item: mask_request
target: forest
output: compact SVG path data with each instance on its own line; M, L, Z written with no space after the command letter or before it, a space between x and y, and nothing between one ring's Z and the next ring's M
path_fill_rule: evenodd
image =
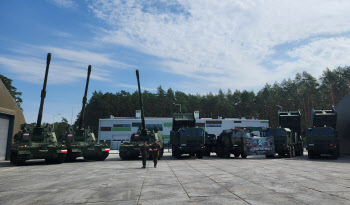
M189 94L179 91L175 91L170 88L165 91L160 85L157 89L157 92L153 93L146 90L143 91L142 95L144 106L145 117L171 117L173 112L179 112L179 106L175 107L173 103L181 104L182 112L190 112L199 111L201 118L230 118L265 119L269 120L270 127L276 127L278 123L277 115L278 111L299 110L302 114L302 122L303 130L307 128L310 117L310 112L312 108L317 109L330 109L338 103L344 96L350 92L350 66L334 68L333 70L326 68L320 77L316 78L306 71L296 74L294 78L283 79L280 83L276 82L272 84L268 83L256 93L254 91L229 89L225 91L220 89L217 93L199 94ZM111 114L116 117L135 117L135 110L140 110L137 91L130 93L122 90L115 93L95 91L89 101L86 107L85 120L84 124L91 126L97 135L98 129L98 121L102 118L109 118Z

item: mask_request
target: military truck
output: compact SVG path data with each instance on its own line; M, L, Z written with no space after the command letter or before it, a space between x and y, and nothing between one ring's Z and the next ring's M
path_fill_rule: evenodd
M268 128L264 133L265 138L266 137L273 137L274 141L274 145L275 151L280 157L284 157L293 158L295 155L295 146L293 139L293 135L292 131L288 128ZM271 156L266 156L269 157Z
M172 155L178 159L180 159L182 154L188 154L191 156L195 156L200 159L203 158L204 153L205 135L205 131L201 128L195 127L195 120L194 113L173 113L173 125L172 130L170 133L170 142L172 146Z
M311 112L310 122L310 126L307 131L307 143L308 157L311 159L321 155L331 155L336 160L339 156L339 142L337 136L336 128L337 114L334 108L330 110L316 110L312 109Z
M148 146L151 147L153 143L157 140L161 148L159 151L159 155L158 159L161 159L163 155L164 151L164 141L162 133L153 131L147 131L144 116L143 102L141 94L140 82L139 77L139 72L140 71L136 70L136 74L138 85L139 102L141 109L141 126L139 130L135 133L132 134L129 142L124 142L120 147L119 151L119 155L122 160L131 159L137 159L140 155L140 148L146 141ZM148 156L151 158L153 150L150 148L149 151L150 155Z
M279 125L279 128L286 128L290 129L291 133L290 139L291 140L287 139L288 143L289 141L291 142L290 146L292 153L292 157L297 156L302 156L304 147L303 146L303 140L301 134L301 115L300 111L289 111L285 112L278 112ZM282 146L281 149L286 150L287 146L289 146L289 145L285 143L281 143L278 145L276 145L276 142L280 142L280 140L284 140L285 139L281 139L275 138L275 148L280 150L280 146ZM277 154L279 152L276 150Z
M41 99L37 121L36 126L32 129L26 124L21 125L21 130L15 134L14 138L14 142L11 147L10 162L15 165L23 165L26 160L35 159L45 159L46 162L51 163L62 163L66 157L67 149L65 144L57 141L56 135L48 124L41 126L42 116L43 112L44 100L46 96L46 88L49 69L51 58L51 53L48 53L47 56L46 69L44 81L43 88L41 92Z
M108 157L110 149L110 141L97 141L94 134L90 128L83 128L83 124L85 113L85 108L87 100L87 94L90 76L91 70L91 65L89 65L88 68L87 78L84 95L82 103L81 117L79 119L78 123L78 127L75 131L72 127L68 126L64 137L60 139L66 142L68 152L66 157L66 161L75 161L77 157L82 157L86 160L96 160L103 161Z
M246 142L247 137L251 137L251 132L247 130L239 129L225 129L218 137L217 135L216 140L213 135L207 135L207 140L205 145L206 149L205 152L207 156L210 155L211 152L215 152L218 157L225 158L230 158L231 154L234 154L235 158L240 156L245 159L248 155L247 151L248 151Z

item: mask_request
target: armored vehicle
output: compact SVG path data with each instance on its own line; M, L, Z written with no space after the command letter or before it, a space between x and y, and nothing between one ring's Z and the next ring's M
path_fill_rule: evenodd
M139 130L135 133L132 134L129 142L124 142L120 147L119 151L119 155L122 160L131 159L137 159L140 155L140 147L145 143L143 142L147 142L147 143L150 148L152 144L157 140L160 145L161 149L159 151L159 157L157 158L161 159L163 155L164 150L163 135L158 131L147 131L144 116L143 102L141 94L141 91L139 77L139 72L140 71L136 70L136 73L138 85L139 101L141 109L141 125L142 125ZM151 158L153 149L149 149L150 156Z
M337 136L336 127L337 114L334 108L331 110L317 110L311 109L310 127L307 131L307 144L308 156L310 159L323 154L327 155L331 155L336 160L339 156L339 144Z
M267 137L273 137L274 141L274 145L275 151L280 156L285 156L289 158L291 158L295 156L295 153L293 137L292 131L288 128L269 128L264 132L264 136Z
M24 164L26 160L35 159L45 159L46 162L53 163L62 163L66 157L67 149L65 144L58 142L55 133L48 124L43 126L41 125L44 101L46 94L46 87L51 57L51 53L48 53L47 58L46 69L44 81L43 88L41 92L41 101L37 121L36 126L32 129L27 125L25 124L21 126L21 130L14 136L14 142L11 147L10 162L15 165L20 165Z
M191 156L197 155L195 156L200 159L203 158L204 153L205 135L205 131L201 128L195 127L195 118L193 113L173 113L173 125L172 130L170 134L170 142L172 146L172 156L180 159L182 154L188 154Z
M293 152L293 156L302 156L304 147L303 146L303 140L301 134L301 115L300 111L290 111L286 112L278 112L279 122L279 128L287 128L291 130L291 136Z
M83 124L85 112L85 108L87 100L87 94L90 76L91 70L91 64L88 67L87 79L86 84L85 91L82 103L81 117L79 119L78 123L78 127L75 131L72 127L67 127L66 135L61 139L65 141L67 146L68 151L66 159L68 161L75 161L77 157L82 157L86 160L96 160L103 161L108 157L110 149L110 141L97 141L93 132L88 128L83 128Z

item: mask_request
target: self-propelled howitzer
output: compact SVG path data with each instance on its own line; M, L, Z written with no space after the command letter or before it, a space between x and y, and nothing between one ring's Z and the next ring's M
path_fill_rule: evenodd
M91 65L89 65L88 68L87 78L84 95L82 103L82 108L79 120L78 121L78 127L75 131L72 127L68 126L64 137L62 139L66 141L68 151L66 161L75 161L77 157L82 157L87 160L98 160L103 161L108 157L110 149L110 141L105 141L97 142L94 134L90 128L83 128L83 124L85 113L85 108L87 100L87 94L89 82L91 71Z
M159 160L163 155L164 150L163 141L163 137L162 133L153 131L149 132L146 128L146 126L144 116L143 102L142 100L140 83L139 78L139 72L140 71L136 70L136 73L138 85L139 101L141 109L141 126L139 130L135 133L132 134L130 138L130 142L125 142L120 146L119 155L122 160L127 159L137 159L140 154L140 147L145 143L143 142L147 142L147 143L150 148L152 144L157 140L161 147L161 149L156 151L159 151ZM150 157L151 155L152 149L150 149Z
M43 126L41 124L43 112L44 100L46 96L46 88L50 63L52 54L48 53L47 58L46 69L44 81L43 88L41 92L41 99L37 122L36 126L32 129L26 124L21 125L21 129L14 137L14 142L11 147L11 154L10 159L11 163L15 165L19 165L24 164L26 160L33 159L45 159L46 162L60 163L64 161L67 151L65 144L57 141L56 135L49 125L47 124Z

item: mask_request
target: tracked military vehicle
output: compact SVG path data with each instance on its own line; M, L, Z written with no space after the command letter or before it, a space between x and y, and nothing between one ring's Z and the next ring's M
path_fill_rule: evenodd
M65 144L58 142L55 133L48 124L42 126L41 124L43 111L44 101L46 94L46 87L51 57L51 53L48 53L47 58L46 69L44 81L43 88L41 92L41 101L37 121L36 126L32 129L25 124L21 126L21 130L14 137L14 142L11 147L10 162L15 165L23 165L26 160L35 159L45 159L46 162L53 163L62 163L66 157L67 149Z
M321 155L331 155L336 160L339 156L339 142L337 137L336 126L337 114L334 108L331 110L317 110L311 109L310 127L307 131L307 143L308 157L311 159Z
M195 156L200 159L204 156L205 132L202 128L195 127L195 120L194 113L173 113L173 125L172 130L170 134L170 142L172 146L172 156L176 157L177 159L181 158L181 154L188 154L191 156Z
M142 125L138 131L138 132L132 134L129 142L124 142L120 147L119 151L119 155L122 160L131 159L137 159L140 155L140 147L146 142L149 147L151 147L153 143L157 140L161 148L159 151L159 157L157 158L161 159L163 155L164 151L163 135L159 131L155 132L153 131L151 132L146 129L146 126L144 116L143 103L142 99L141 92L139 77L139 72L140 71L136 70L136 73L138 85L139 101L141 109L141 121ZM151 158L153 150L149 149L149 155Z
M72 127L67 127L66 135L61 139L65 141L67 146L68 151L66 159L68 161L75 161L77 157L82 157L86 160L96 160L103 161L108 157L110 149L110 141L97 141L93 132L88 128L83 128L83 124L85 113L85 108L87 100L87 94L90 76L91 70L91 65L89 65L88 68L87 78L84 95L82 103L81 117L79 119L78 127L75 131Z

